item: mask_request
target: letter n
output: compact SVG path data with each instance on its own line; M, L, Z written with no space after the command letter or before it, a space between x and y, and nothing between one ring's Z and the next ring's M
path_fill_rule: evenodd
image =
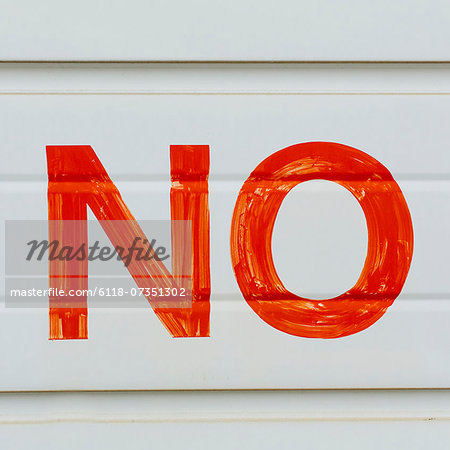
M175 221L190 221L192 237L189 241L192 248L184 248L185 240L172 234L172 275L157 258L146 262L135 263L134 270L128 268L139 287L166 287L177 277L177 270L185 264L186 254L190 258L192 303L188 307L162 306L146 295L157 316L173 337L209 337L210 285L209 235L208 183L209 167L209 145L172 145L170 151L172 188L170 193L172 225ZM87 209L88 205L100 222L114 247L131 241L136 232L143 233L91 146L47 146L49 242L57 238L62 245L70 245L76 248L87 242ZM87 328L87 296L69 298L50 295L50 339L86 339L88 335ZM70 261L50 261L49 272L50 287L67 290L88 289L88 260L79 261L74 259ZM120 233L110 225L112 221L121 221ZM152 271L145 264L153 264ZM137 276L137 272L147 274Z

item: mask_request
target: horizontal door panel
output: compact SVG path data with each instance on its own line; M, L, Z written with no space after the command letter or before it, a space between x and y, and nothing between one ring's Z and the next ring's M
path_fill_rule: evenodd
M393 3L386 0L360 0L342 1L322 0L313 2L292 0L270 1L241 0L224 3L199 0L187 3L180 0L167 2L134 0L111 2L81 0L70 5L62 5L54 0L47 0L36 3L31 0L21 0L13 2L2 2L2 15L0 20L0 60L63 61L247 61L378 61L393 60L410 61L449 60L448 44L450 37L448 26L449 14L446 0L416 0L405 3Z
M450 113L449 66L406 66L362 65L349 66L275 65L173 65L66 65L0 66L0 128L3 162L0 169L1 220L44 220L48 217L46 145L91 145L137 220L170 218L170 145L209 145L210 161L209 181L211 296L210 337L172 338L144 299L137 305L98 304L90 298L87 323L88 339L49 340L47 297L39 308L15 307L7 301L0 310L0 389L7 390L142 389L399 388L449 388L450 365L448 360L450 296L447 255L450 248L450 162L448 120ZM236 281L230 256L230 234L233 211L241 186L257 165L286 146L313 141L337 142L365 152L387 167L403 193L411 215L414 234L414 252L411 267L401 293L384 315L363 331L333 340L294 336L266 324L247 304ZM289 291L324 303L351 288L361 273L368 245L368 228L362 209L351 193L336 183L315 180L299 184L285 198L276 219L271 247L277 274ZM103 281L106 289L120 282L133 283L124 267L122 275ZM349 173L341 170L330 179L341 183L351 179ZM366 184L374 193L386 187L372 178ZM378 220L390 220L389 212L381 211ZM262 184L271 178L269 173L260 179ZM8 261L1 261L2 275ZM47 286L46 276L38 281ZM347 153L341 146L339 156Z

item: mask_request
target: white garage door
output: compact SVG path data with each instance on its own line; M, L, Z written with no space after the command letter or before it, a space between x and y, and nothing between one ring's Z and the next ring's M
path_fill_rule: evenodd
M9 448L42 448L110 446L214 448L294 446L363 448L448 447L450 409L449 398L450 290L447 255L450 248L450 162L448 120L450 114L449 11L444 2L255 2L78 2L71 6L52 1L34 2L3 2L0 23L0 109L3 163L0 169L1 214L6 257L2 263L4 302L1 307L0 440ZM118 219L128 210L142 225L173 219L178 188L204 203L182 217L196 221L200 210L205 214L199 222L200 247L193 246L194 265L204 290L195 296L187 311L203 308L197 322L191 317L181 332L175 315L156 315L121 262L107 277L96 277L89 266L89 287L102 289L87 295L87 308L73 312L67 322L59 312L49 312L46 292L35 306L12 294L11 288L48 288L48 266L42 277L31 273L14 240L22 229L46 229L48 216L80 219L67 204L88 193L89 219ZM175 152L202 152L181 177L175 174ZM91 162L102 164L110 181L82 177ZM99 301L117 296L117 289L126 290L117 303ZM116 187L122 197L107 197ZM68 170L69 152L77 156Z

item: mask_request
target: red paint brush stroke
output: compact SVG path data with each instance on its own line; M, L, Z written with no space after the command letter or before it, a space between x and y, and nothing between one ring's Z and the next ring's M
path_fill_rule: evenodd
M325 142L311 142L288 147L271 155L256 167L244 184L239 194L232 219L231 238L231 257L238 284L247 302L260 318L273 327L288 334L311 338L338 338L359 332L367 328L379 319L400 293L408 273L413 253L413 230L409 210L401 190L388 170L374 158L356 149L341 144ZM290 190L302 182L317 179L333 181L349 190L360 204L366 217L368 232L368 251L362 272L354 287L338 297L325 300L312 300L295 295L286 289L277 274L273 261L271 245L274 223L283 200Z
M170 193L171 205L171 220L191 220L192 238L192 249L186 249L183 238L172 229L173 265L171 275L162 263L154 259L140 262L133 261L128 268L138 286L146 288L175 286L179 283L189 283L192 294L192 304L190 308L169 306L152 298L147 298L158 317L173 337L209 337L210 285L209 235L208 185L209 163L209 147L200 145L193 146L177 145L170 148L172 188ZM129 248L135 236L145 236L92 148L88 146L47 146L48 172L49 242L55 239L78 248L80 243L87 242L87 206L89 206L101 224L113 245ZM87 298L83 297L68 303L66 298L52 297L50 301L50 339L87 339ZM69 289L87 289L87 261L50 261L50 287ZM187 281L180 275L188 262L192 269L192 277ZM78 225L68 224L66 220L79 220ZM68 265L78 263L77 268Z
M49 243L56 239L64 245L70 245L78 249L83 243L87 243L88 236L87 227L83 222L87 220L87 208L81 196L77 196L63 189L59 190L63 185L58 181L53 181L49 170L48 203L49 233ZM82 339L87 338L87 296L80 296L69 299L64 297L50 296L49 301L50 312L49 317L50 339ZM82 261L55 260L49 261L49 287L58 290L62 289L67 292L71 289L76 290L88 290L88 263L86 259ZM70 226L63 226L62 220L70 221ZM74 275L63 276L64 274L78 274Z

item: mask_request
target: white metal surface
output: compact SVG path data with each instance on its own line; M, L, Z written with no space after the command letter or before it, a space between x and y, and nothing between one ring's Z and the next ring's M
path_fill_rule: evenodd
M186 1L138 0L98 1L82 0L69 4L55 0L1 0L0 5L0 60L69 61L115 60L164 61L220 60L257 61L424 61L449 60L449 29L450 11L447 0L415 0L407 1L371 0L277 0L235 0L226 2L202 0Z
M47 311L0 310L0 389L50 389L194 387L449 387L449 284L448 277L450 169L448 120L450 104L450 70L447 65L325 64L300 65L82 64L73 65L5 64L0 65L0 202L1 218L46 218L45 144L91 144L137 218L154 218L150 203L162 218L168 218L168 145L175 143L208 143L211 147L212 290L212 338L174 343L146 304L142 310L122 311L90 310L88 342L47 342ZM372 154L390 169L404 192L414 220L415 257L403 294L378 323L359 335L332 342L310 341L281 334L263 323L245 304L232 275L228 251L229 226L235 198L244 178L265 156L290 144L318 139L339 141ZM0 61L352 61L450 61L450 10L445 0L390 2L386 0L318 1L104 1L0 0ZM449 441L449 390L335 391L154 392L0 393L0 447L17 449L102 448L246 448L447 449ZM287 286L296 292L317 295L342 291L358 275L365 246L365 229L358 206L340 190L320 182L296 188L285 201L276 226L274 248L277 268ZM171 361L161 359L161 350L167 350Z
M4 394L0 396L0 440L2 448L59 450L62 446L68 449L107 447L111 449L171 448L178 447L201 449L225 449L245 447L249 449L298 448L320 449L337 448L376 450L380 448L420 450L426 448L447 449L450 438L450 399L447 391L277 391L241 392L154 392L118 393L62 393Z
M89 341L79 342L48 342L47 310L1 310L0 322L1 356L1 390L115 389L425 388L450 388L449 344L450 292L447 263L450 219L450 154L446 148L450 135L446 124L450 109L450 67L446 65L254 66L77 65L1 66L0 112L3 155L8 162L1 167L2 219L43 219L47 215L45 144L91 144L137 219L169 218L169 172L168 149L170 144L210 144L211 154L211 338L172 339L144 301L142 310L89 310ZM232 210L241 184L257 164L272 153L291 144L319 140L340 142L367 152L388 167L403 190L411 212L415 235L414 261L403 292L381 320L360 334L336 340L315 340L289 336L268 326L250 310L240 293L231 268L228 243ZM275 232L274 247L277 265L293 291L318 297L339 293L355 281L362 264L366 242L364 219L358 205L342 191L324 182L296 188L283 205ZM342 213L336 222L333 213Z

